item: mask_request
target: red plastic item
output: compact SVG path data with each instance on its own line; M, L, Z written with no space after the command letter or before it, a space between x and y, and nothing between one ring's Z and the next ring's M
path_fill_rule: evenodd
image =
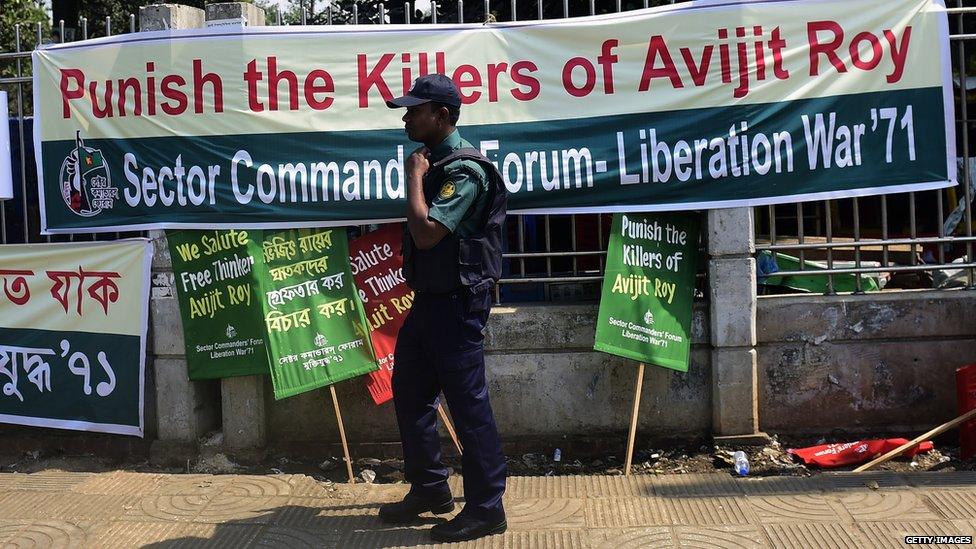
M807 465L813 465L825 468L841 467L863 463L888 452L908 442L908 439L900 438L886 439L862 440L853 442L829 444L797 449L789 449L788 453L797 456ZM934 446L931 441L926 441L901 455L909 457L932 450Z
M971 364L956 370L957 400L960 415L976 408L976 364ZM971 420L960 426L960 449L961 457L964 461L976 455L976 420Z

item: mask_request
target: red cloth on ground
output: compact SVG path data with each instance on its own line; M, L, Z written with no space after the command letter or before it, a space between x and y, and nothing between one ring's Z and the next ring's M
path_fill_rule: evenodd
M807 465L814 465L825 468L841 467L863 463L882 455L908 442L908 439L899 438L885 439L862 440L853 442L828 444L796 449L789 449L788 453L796 456ZM932 450L934 447L931 441L924 441L915 447L903 453L902 456L909 457Z

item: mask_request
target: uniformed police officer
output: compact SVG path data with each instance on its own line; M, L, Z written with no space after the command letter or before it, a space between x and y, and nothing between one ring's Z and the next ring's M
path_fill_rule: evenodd
M455 519L434 526L430 532L435 541L462 541L505 532L507 525L502 500L505 488L506 464L489 400L485 371L483 333L490 309L492 288L500 275L503 231L507 194L496 168L457 133L456 124L460 115L461 95L450 78L437 74L418 78L407 95L387 102L389 107L408 109L403 118L408 139L425 144L406 159L407 197L407 228L403 238L404 277L416 294L413 306L398 335L393 380L394 401L403 449L406 480L412 485L407 496L400 502L383 505L378 514L387 522L416 521L421 513L448 514L454 509L453 497L447 483L448 471L441 460L440 442L436 426L438 394L445 394L463 449L462 462L465 506Z

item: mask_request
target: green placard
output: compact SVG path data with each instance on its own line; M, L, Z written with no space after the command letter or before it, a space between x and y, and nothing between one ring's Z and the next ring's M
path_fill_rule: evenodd
M691 333L691 325L699 235L700 216L695 213L664 214L660 213L614 214L612 225L594 348L596 350L684 372L688 370Z
M249 249L249 243L254 239L261 240L261 231L220 230L216 231L167 231L183 326L189 379L208 379L269 373L269 366L265 344L265 331L260 301L255 282L256 262Z
M354 285L349 263L347 234L345 228L335 229L295 229L263 232L263 241L251 242L251 254L263 262L263 268L258 270L258 287L267 337L272 379L276 399L281 399L374 371L378 368L373 352L362 302Z

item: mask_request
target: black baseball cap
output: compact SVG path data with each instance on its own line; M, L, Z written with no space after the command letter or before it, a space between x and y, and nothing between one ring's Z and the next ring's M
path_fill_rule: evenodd
M385 102L389 108L396 108L409 107L431 102L442 103L460 108L461 104L460 92L452 80L443 74L431 74L417 78L407 95Z

